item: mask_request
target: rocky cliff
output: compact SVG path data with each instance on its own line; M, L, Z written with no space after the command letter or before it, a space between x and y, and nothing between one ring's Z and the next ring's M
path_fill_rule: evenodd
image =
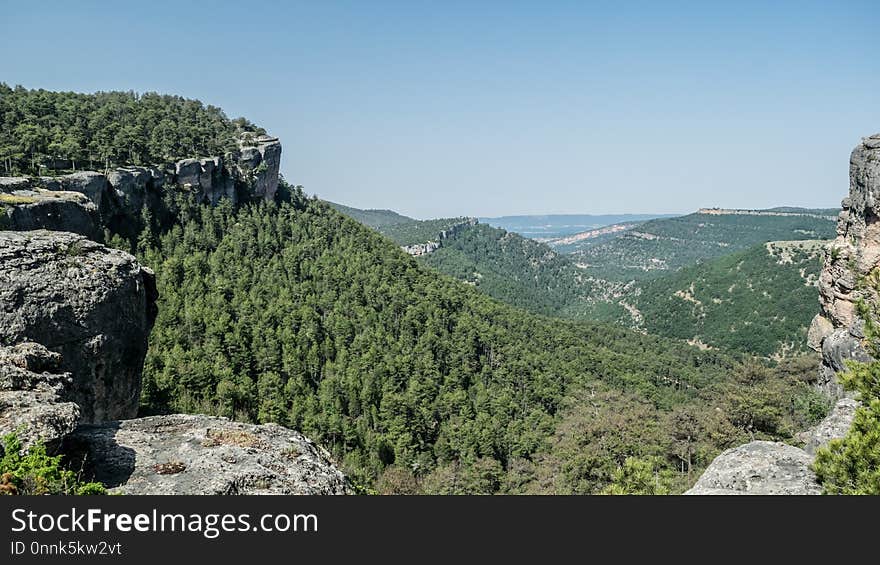
M190 192L199 202L215 205L222 199L228 199L234 204L249 200L274 201L279 184L281 145L278 139L270 136L242 138L237 149L220 156L184 160L150 167L121 167L104 173L85 171L54 177L0 177L0 229L30 230L43 229L74 232L100 241L105 227L128 236L136 235L136 229L143 205L158 210L165 191L174 189Z
M0 232L0 343L12 345L25 341L35 342L61 355L60 369L71 374L72 382L69 397L80 407L82 420L88 422L135 417L138 407L143 361L146 354L147 338L154 318L156 293L154 275L127 253L107 248L82 236L71 233L40 231Z
M756 441L724 452L714 460L688 494L817 494L822 491L811 468L816 451L832 439L844 437L852 424L858 402L845 396L835 374L846 369L846 360L868 361L872 359L864 345L866 327L877 327L876 312L880 311L880 297L877 290L880 282L880 156L880 133L862 140L851 153L849 195L843 199L837 226L837 237L828 247L818 284L820 311L813 320L808 335L809 346L821 353L821 364L817 387L836 403L830 414L813 429L801 434L804 449L778 443Z
M819 387L832 397L839 397L843 392L834 375L845 368L845 361L851 359L862 361L871 359L863 345L866 322L877 325L871 314L880 303L877 292L880 261L880 133L862 140L852 152L850 160L850 181L849 194L842 202L842 210L838 216L837 237L829 247L819 282L820 313L814 318L810 330L810 345L822 353L822 365L819 381ZM873 318L865 321L865 315Z

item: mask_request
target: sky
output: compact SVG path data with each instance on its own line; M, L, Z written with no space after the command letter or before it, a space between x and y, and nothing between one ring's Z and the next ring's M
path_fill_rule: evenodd
M28 87L85 92L120 90L177 94L222 107L229 117L246 116L282 139L284 178L318 197L362 208L389 208L417 218L565 213L685 213L700 207L837 206L848 189L848 154L861 138L880 131L880 61L876 47L880 1L721 2L411 1L216 2L92 2L0 0L0 82Z

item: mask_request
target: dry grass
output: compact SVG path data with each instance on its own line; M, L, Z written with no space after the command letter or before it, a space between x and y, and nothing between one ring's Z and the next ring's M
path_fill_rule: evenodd
M246 448L254 448L263 446L264 442L256 436L248 432L239 430L228 430L208 429L206 434L207 438L202 444L206 447L214 447L220 445L231 445Z
M0 193L0 204L16 205L31 204L39 201L33 197L19 196L11 194Z

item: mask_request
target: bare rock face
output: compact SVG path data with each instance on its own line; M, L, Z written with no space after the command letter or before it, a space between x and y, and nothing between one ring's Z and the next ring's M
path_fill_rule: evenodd
M178 495L243 494L352 494L352 489L345 477L333 464L327 452L299 433L274 424L251 425L203 415L168 415L79 427L65 442L65 451L73 457L83 457L94 478L111 487L111 492L135 495L174 494Z
M0 346L0 436L15 432L25 448L39 441L43 442L51 448L56 447L64 436L75 428L79 419L80 411L77 404L63 400L72 383L71 375L60 371L60 355L50 351L41 345L28 342L12 346Z
M154 168L136 167L135 166L119 168L109 172L107 176L107 181L114 191L120 205L131 214L139 213L143 205L147 202L150 191L160 191L164 185L165 175L161 170Z
M821 493L821 487L816 481L815 475L811 469L812 457L803 450L783 443L763 441L755 441L726 451L714 460L699 479L693 488L684 493L690 495L813 495Z
M263 199L267 201L273 201L278 188L281 157L281 145L278 138L264 135L256 138L253 145L243 146L236 160L238 169L245 178L250 178L253 186L252 193L254 197Z
M110 196L107 178L101 173L90 171L83 171L57 177L40 177L40 184L42 188L53 191L79 192L89 198L98 208L103 215L115 205Z
M129 254L108 248L77 234L40 230L25 232L0 232L0 344L14 344L26 341L36 342L61 355L60 369L71 374L73 380L68 398L80 406L83 422L91 422L134 417L137 413L143 362L146 352L147 337L155 316L156 287L153 273L142 266Z
M808 433L805 451L814 457L818 449L833 440L845 437L852 425L859 402L851 398L844 397L837 401L830 414Z
M880 305L880 300L874 287L880 272L877 267L880 263L880 133L864 139L853 151L850 160L850 193L842 202L842 210L838 216L837 237L829 248L819 282L820 312L810 331L819 338L818 348L822 351L823 363L818 386L834 397L842 396L842 391L834 375L844 368L843 361L848 359L867 360L871 358L862 346L864 323L857 306L861 301L870 307Z
M20 231L42 229L67 231L83 235L96 241L103 238L101 219L96 205L81 193L69 191L52 191L30 186L28 179L22 179L24 183L20 183L13 189L5 192L0 185L0 217L0 227Z

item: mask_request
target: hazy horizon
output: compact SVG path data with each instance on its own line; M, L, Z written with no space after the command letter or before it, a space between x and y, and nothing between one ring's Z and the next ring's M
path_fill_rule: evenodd
M230 117L245 116L281 138L284 148L282 174L324 199L359 208L390 209L415 217L575 214L682 214L702 208L836 207L847 191L849 152L862 137L880 131L880 110L874 98L880 84L874 39L880 4L854 0L846 2L739 2L725 7L698 2L569 3L514 5L499 2L422 4L384 2L264 3L252 12L232 2L123 4L106 2L58 3L49 11L44 3L7 3L0 27L0 81L25 87L80 91L123 90L177 94L223 108Z

